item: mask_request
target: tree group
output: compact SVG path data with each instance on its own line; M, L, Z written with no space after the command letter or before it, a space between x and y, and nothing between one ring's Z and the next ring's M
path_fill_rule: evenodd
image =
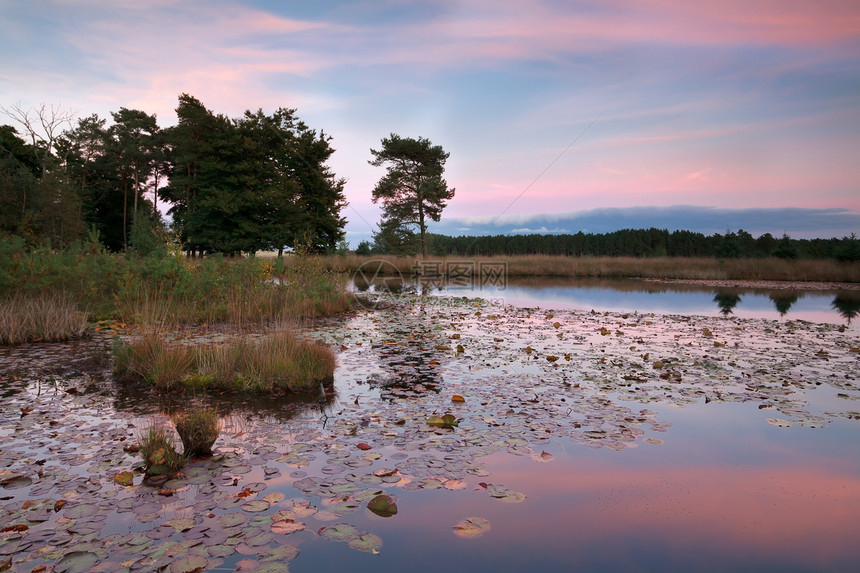
M152 114L124 108L111 114L112 124L94 114L73 123L70 114L43 107L37 111L5 110L25 135L22 139L11 125L0 126L0 233L25 237L29 242L61 246L79 240L89 228L97 231L102 243L111 250L145 249L154 229L162 226L158 201L169 201L174 233L190 254L214 253L235 254L300 246L317 251L333 249L343 237L344 180L336 177L326 164L333 152L328 135L309 128L292 109L281 108L269 115L260 110L232 119L209 110L195 97L182 93L177 109L178 124L162 129Z

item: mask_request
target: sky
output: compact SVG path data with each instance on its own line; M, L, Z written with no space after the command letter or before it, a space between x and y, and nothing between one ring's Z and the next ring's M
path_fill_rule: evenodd
M301 120L333 137L332 170L347 181L347 238L353 246L370 237L379 218L379 207L371 203L371 190L385 170L368 165L371 150L390 134L427 138L450 153L444 177L457 192L432 230L452 234L527 232L603 232L636 226L714 232L743 229L757 236L765 232L796 237L840 237L860 230L860 4L854 0L536 0L324 1L210 0L0 0L0 107L51 105L108 118L122 106L156 114L162 127L174 124L178 94L190 93L215 112L238 118L246 109L295 108Z

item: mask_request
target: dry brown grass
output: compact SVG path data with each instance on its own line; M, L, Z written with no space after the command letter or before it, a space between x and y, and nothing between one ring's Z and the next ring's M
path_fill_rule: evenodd
M18 344L31 341L65 341L83 336L86 331L88 319L87 313L79 311L71 299L62 294L33 295L20 293L0 302L0 344Z
M807 281L836 282L860 282L860 265L829 260L803 260L791 261L778 258L746 259L729 259L669 257L641 258L627 257L572 257L543 255L503 256L466 258L432 257L428 260L441 262L444 270L446 262L474 262L507 263L507 277L567 277L634 278ZM346 257L330 256L322 259L322 264L333 271L353 274L360 266L365 276L373 276L378 268L385 273L394 268L405 278L411 278L417 257L373 256L362 257L351 255Z
M282 329L254 340L234 338L221 343L193 347L180 343L167 344L160 333L148 333L128 343L121 343L114 350L114 371L118 376L148 381L161 390L170 390L179 386L208 387L256 392L280 389L295 392L315 390L319 388L319 381L332 378L336 364L335 354L329 347L321 343L304 339L290 329Z

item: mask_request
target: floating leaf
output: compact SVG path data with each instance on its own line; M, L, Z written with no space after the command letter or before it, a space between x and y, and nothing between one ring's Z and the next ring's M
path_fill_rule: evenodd
M199 555L190 555L176 561L171 564L169 569L170 573L198 573L205 570L209 563L208 559Z
M276 547L272 548L265 552L259 554L260 560L263 563L276 561L277 562L284 562L295 558L299 553L299 549L297 546L290 543L282 543Z
M288 534L305 529L305 523L297 522L291 519L284 519L286 520L275 521L271 526L272 532L278 534Z
M452 428L458 426L459 423L456 419L456 417L450 414L447 414L443 416L430 416L427 420L427 424L433 426L444 428Z
M114 475L113 479L114 483L124 486L129 486L133 485L133 479L134 475L131 471L126 471Z
M253 513L265 511L269 509L271 505L268 501L262 500L252 500L242 505L241 509L247 512L253 512Z
M491 529L491 525L489 521L483 518L477 517L471 517L462 520L455 525L452 529L453 533L459 537L464 538L477 538L482 536Z
M356 447L361 450L366 451L372 449L372 446L364 442L359 442Z
M227 527L225 528L234 527L240 525L246 522L248 517L243 514L239 513L228 513L221 516L218 520L222 527Z
M178 518L165 522L165 525L172 527L178 532L183 532L188 530L192 528L196 525L196 521L192 518Z
M89 517L96 514L98 510L98 506L96 504L88 503L80 503L70 508L65 511L65 516L71 519L76 519Z
M7 526L0 528L0 533L7 533L14 532L18 533L27 531L29 530L29 526L21 524L16 524L18 525Z
M94 553L85 551L73 551L63 556L54 566L53 571L59 573L83 573L89 571L99 560L98 556Z
M17 489L25 487L29 487L32 483L32 479L26 476L20 475L15 475L0 481L0 486L6 489Z
M456 395L453 395L451 401L455 403L463 403L466 401L464 397L459 395L454 394Z
M397 506L394 500L390 496L382 494L375 497L367 504L367 508L373 513L383 518L391 517L397 514Z
M354 526L346 524L336 524L336 525L321 528L318 532L319 535L327 539L335 541L346 541L352 538L358 537L360 533Z
M550 462L554 460L554 456L543 450L540 454L534 454L530 457L534 460L541 463L545 463Z
M285 495L280 492L275 492L267 494L262 498L271 504L276 504L284 499Z
M356 537L350 538L348 541L348 546L353 549L374 554L379 554L379 549L382 545L382 539L374 534L366 533Z

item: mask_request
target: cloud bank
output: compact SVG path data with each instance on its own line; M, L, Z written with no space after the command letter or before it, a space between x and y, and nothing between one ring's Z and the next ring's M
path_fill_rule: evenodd
M606 233L628 228L643 229L652 227L671 231L688 230L708 235L743 230L757 237L767 232L780 237L784 232L795 238L838 238L860 232L860 213L840 208L760 208L734 209L681 205L664 207L650 206L620 208L605 208L563 213L526 215L509 215L498 217L471 217L447 218L431 226L431 232L454 236L468 235L526 234L597 233Z

